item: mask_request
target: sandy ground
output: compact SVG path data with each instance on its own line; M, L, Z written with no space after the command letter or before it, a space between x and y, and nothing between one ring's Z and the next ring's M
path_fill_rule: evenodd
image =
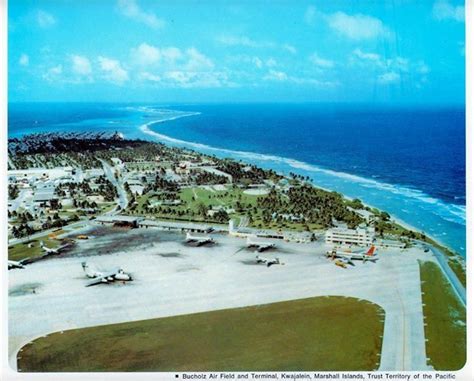
M255 264L255 252L245 248L245 240L225 235L214 235L217 242L216 246L193 247L183 243L184 234L163 232L153 229L118 230L109 228L101 228L93 232L91 239L78 242L72 250L57 257L35 263L22 270L9 271L9 353L11 367L16 368L16 354L23 345L37 337L61 330L252 305L323 295L340 295L366 299L381 306L386 313L380 370L427 370L425 347L419 269L417 259L434 260L431 254L415 248L405 251L388 249L379 252L380 260L376 263L356 262L356 266L345 269L339 268L323 256L326 249L322 243L298 244L275 241L278 248L258 255L271 259L277 257L285 264L268 267ZM134 275L134 282L105 284L86 288L87 279L82 271L81 262L86 260L104 269L119 266ZM349 325L347 330L358 329Z

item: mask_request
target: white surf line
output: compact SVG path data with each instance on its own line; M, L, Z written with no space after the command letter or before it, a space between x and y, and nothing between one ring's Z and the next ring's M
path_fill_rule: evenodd
M447 204L440 200L433 198L419 190L413 189L407 187L394 185L343 172L326 169L293 159L274 155L254 153L254 152L234 150L215 147L200 143L186 141L161 134L150 129L151 125L156 124L186 116L191 116L196 114L190 114L162 120L152 121L140 126L140 130L144 133L151 136L160 141L166 141L183 146L188 146L198 150L206 150L240 156L245 159L250 160L259 160L286 164L293 168L319 173L352 181L366 187L385 191L419 201L432 204L436 203L444 211L460 218L463 222L456 222L465 225L466 217L466 207L462 205ZM424 232L426 236L457 252L457 250L452 248L449 244L445 243L441 238L437 238ZM397 222L406 227L411 226L397 217ZM422 232L423 229L413 227L411 230ZM446 216L435 214L446 221L448 221ZM333 189L326 189L318 185L319 188L329 191L333 191ZM368 203L364 202L366 205L370 206Z
M159 120L155 122L150 122L140 126L141 131L145 133L161 140L165 140L176 144L185 145L197 148L239 155L251 159L280 162L288 165L294 168L314 172L318 172L333 176L350 180L357 183L369 185L373 188L384 190L431 204L437 203L439 206L448 208L452 205L456 212L449 209L446 211L460 218L465 222L465 206L454 204L446 204L441 200L431 197L419 190L377 181L360 176L338 171L323 168L294 159L285 157L267 154L262 154L246 151L241 151L215 147L200 143L192 142L174 138L154 131L149 128L153 124L175 119Z

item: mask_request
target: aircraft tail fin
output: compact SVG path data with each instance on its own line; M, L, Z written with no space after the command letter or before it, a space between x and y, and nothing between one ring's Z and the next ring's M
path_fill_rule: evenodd
M94 277L95 273L93 268L86 262L83 262L81 263L83 270L88 277Z
M366 255L369 256L374 256L376 249L376 248L373 244L367 252Z

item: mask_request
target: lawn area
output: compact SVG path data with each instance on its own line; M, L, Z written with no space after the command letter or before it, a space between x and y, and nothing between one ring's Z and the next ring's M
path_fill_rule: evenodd
M26 258L36 258L42 256L44 253L40 246L41 240L48 248L55 248L60 246L60 241L49 237L50 236L46 235L40 238L28 241L24 243L19 243L9 247L8 250L8 259L10 260L19 261ZM60 233L64 231L58 231L57 234L62 234Z
M425 317L425 336L428 340L426 344L426 349L427 355L430 359L429 364L433 366L436 370L456 370L460 369L464 366L466 359L466 309L460 302L454 293L450 285L442 273L437 264L430 262L420 262L420 271L422 283L423 312Z
M216 311L74 330L51 334L45 338L40 338L25 346L18 361L18 370L31 372L62 371L254 371L272 370L276 371L317 370L325 371L336 370L372 370L378 367L382 341L384 313L380 307L367 301L342 297L316 297L305 299L241 308Z

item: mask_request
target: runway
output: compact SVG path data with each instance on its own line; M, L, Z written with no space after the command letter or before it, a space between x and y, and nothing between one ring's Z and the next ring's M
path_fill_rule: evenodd
M323 243L299 244L276 241L277 249L258 255L271 259L278 257L283 264L269 267L254 264L256 253L244 248L246 240L225 235L213 235L218 245L212 246L193 247L183 244L184 234L167 233L152 229L118 230L98 230L95 237L85 241L78 241L72 252L27 266L26 270L13 270L9 272L9 346L10 366L16 368L16 355L21 347L37 337L62 330L253 305L317 296L336 295L366 299L381 306L386 311L380 370L427 370L418 259L434 260L432 254L415 248L404 251L389 249L379 251L380 260L376 263L356 261L356 266L345 269L336 266L322 255L326 250ZM133 282L100 285L86 288L87 279L81 268L82 261L88 261L105 269L118 266L133 274Z

